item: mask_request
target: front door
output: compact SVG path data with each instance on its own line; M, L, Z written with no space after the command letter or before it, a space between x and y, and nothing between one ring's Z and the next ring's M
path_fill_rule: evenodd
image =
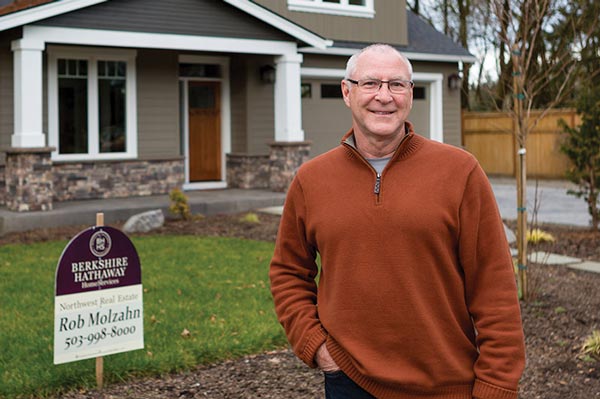
M221 115L220 82L210 82L188 81L188 88L189 154L189 176L190 182L214 181L222 181L221 124Z

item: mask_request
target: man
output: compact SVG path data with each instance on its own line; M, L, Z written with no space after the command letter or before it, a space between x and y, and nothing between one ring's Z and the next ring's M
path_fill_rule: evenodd
M352 127L338 147L302 165L289 188L270 270L271 286L277 315L297 356L310 366L324 371L326 397L331 399L380 398L458 399L462 398L517 399L518 382L524 367L524 347L521 318L512 263L497 206L487 178L474 157L457 148L417 136L407 118L412 106L412 67L407 59L390 46L377 44L367 47L349 59L345 78L341 83L344 100L352 114ZM317 254L322 265L317 283Z

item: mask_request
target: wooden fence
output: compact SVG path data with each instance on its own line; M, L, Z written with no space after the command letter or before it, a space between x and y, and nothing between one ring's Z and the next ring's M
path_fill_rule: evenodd
M499 176L515 176L516 170L516 155L517 147L516 140L513 134L513 120L507 113L495 112L463 112L462 119L463 144L468 151L475 155L488 175ZM556 109L547 113L528 136L527 141L527 176L551 179L563 179L570 164L569 160L560 150L560 146L566 135L558 123L562 118L569 126L575 126L581 123L579 115L572 109ZM533 111L530 119L534 120L540 115L541 111Z

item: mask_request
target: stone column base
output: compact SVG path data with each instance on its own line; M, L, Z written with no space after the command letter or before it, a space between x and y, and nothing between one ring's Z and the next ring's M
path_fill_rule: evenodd
M27 148L19 148L11 147L6 149L5 180L5 203L7 208L12 211L46 211L53 209L53 179L51 153L55 149L51 147Z
M286 192L297 170L301 164L308 160L311 141L303 141L301 142L272 142L270 145L270 181L269 186L272 191L281 192Z
M269 189L270 171L269 155L228 154L227 155L227 183L229 188L256 189Z

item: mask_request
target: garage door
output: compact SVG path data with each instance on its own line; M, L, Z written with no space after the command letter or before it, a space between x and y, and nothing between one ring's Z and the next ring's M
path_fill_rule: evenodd
M312 141L310 157L313 157L323 153L339 145L341 138L351 126L351 113L343 101L340 85L340 79L302 79L302 122L306 140ZM409 120L414 123L419 134L429 137L430 126L429 117L430 104L428 84L416 84L415 89L415 98Z

